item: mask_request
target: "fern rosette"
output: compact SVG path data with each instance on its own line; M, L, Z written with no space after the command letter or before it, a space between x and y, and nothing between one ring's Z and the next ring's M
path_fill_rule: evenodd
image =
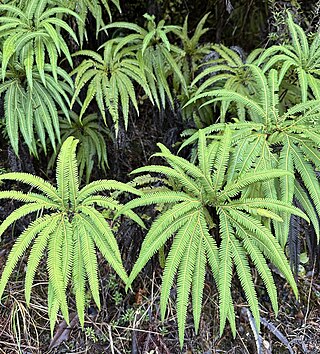
M141 197L126 204L123 212L142 205L156 204L167 205L167 209L159 215L150 228L142 245L139 257L134 266L128 280L128 287L152 256L173 236L173 241L165 262L160 302L162 319L164 317L175 275L177 272L177 312L180 344L183 342L189 295L191 293L195 327L198 332L200 319L203 291L207 261L210 266L218 289L220 301L220 333L223 332L227 318L235 334L235 316L231 293L231 284L234 267L237 274L258 327L259 327L259 305L249 263L250 258L260 275L267 289L274 311L278 312L277 293L272 274L267 264L268 259L284 274L297 296L297 288L285 255L280 245L264 221L270 219L281 221L280 212L306 217L300 210L285 202L270 198L248 198L241 193L243 189L256 183L290 175L287 171L276 169L255 171L249 166L236 176L231 173L230 164L236 152L232 151L232 140L230 128L226 130L220 141L214 141L208 144L204 132L199 130L198 157L198 164L194 164L178 156L174 155L163 145L159 144L161 152L154 155L163 157L171 167L153 165L140 168L134 172L149 172L160 173L173 180L175 189L163 191L145 191Z
M31 246L25 278L25 295L27 304L30 304L31 292L36 271L47 248L47 267L49 276L48 295L48 310L51 328L53 331L59 309L68 323L67 287L71 282L75 295L77 310L81 325L84 326L84 317L86 290L86 283L98 308L100 307L97 257L96 252L98 250L123 281L127 282L128 278L122 263L118 246L115 237L109 224L99 209L94 206L116 211L122 206L111 196L100 195L99 192L114 190L124 191L140 195L139 191L123 183L111 180L99 180L91 183L79 190L76 152L77 140L70 136L63 144L57 160L56 187L41 178L25 173L5 173L0 176L0 180L10 180L28 184L40 192L0 191L0 199L11 199L26 203L9 215L0 225L0 236L12 224L17 220L31 213L37 213L37 218L23 232L16 241L9 255L0 280L0 298L2 297L5 287L18 261L27 249ZM142 225L140 218L133 211L129 211L124 214Z

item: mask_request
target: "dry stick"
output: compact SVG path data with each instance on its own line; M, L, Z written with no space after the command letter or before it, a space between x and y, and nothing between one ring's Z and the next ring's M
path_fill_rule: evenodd
M267 321L265 318L261 317L260 319L261 323L275 335L287 348L289 350L290 354L294 354L294 353L289 341L288 340L272 323Z
M315 256L313 267L311 279L310 284L308 295L307 308L305 316L303 325L304 329L303 334L303 338L305 337L306 327L307 318L309 313L310 307L310 303L312 287L313 283L314 276L315 270L316 258Z
M254 319L249 309L244 307L241 310L241 312L245 314L248 317L250 325L252 329L254 336L257 350L257 354L263 354L262 347L262 339L257 329L257 327Z
M110 325L106 326L108 327L108 333L110 345L111 350L112 354L115 354L114 349L112 334L111 330L111 326Z
M267 321L264 317L260 317L261 324L263 325L268 329L286 346L290 353L290 354L294 354L293 350L288 340L272 323ZM249 322L253 331L256 343L257 349L258 354L262 354L262 339L258 332L255 322L255 321L249 309L243 307L242 311L245 312L249 320Z

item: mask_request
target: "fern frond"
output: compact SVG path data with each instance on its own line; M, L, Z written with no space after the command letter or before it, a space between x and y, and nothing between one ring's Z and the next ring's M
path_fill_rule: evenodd
M57 227L60 216L56 214L55 218L51 216L51 220L47 226L40 232L33 245L28 259L28 264L26 272L25 283L25 297L27 305L30 305L31 290L33 283L36 270L38 268L40 261L47 246L50 235L55 229Z
M1 276L0 283L0 300L3 293L6 285L19 259L28 247L32 241L37 235L40 232L48 225L49 217L45 216L40 218L39 218L28 226L28 228L19 236L11 250Z
M232 229L231 225L223 211L220 215L220 222L219 227L222 239L219 250L219 277L218 281L219 299L220 323L220 335L223 332L228 314L229 310L230 303L232 303L231 294L230 287L231 289L232 269L232 248L231 239L234 238Z
M189 240L193 233L189 230L197 224L197 213L195 212L194 214L190 214L189 220L181 227L175 236L169 253L166 259L162 282L161 291L160 301L161 317L164 321L166 308L170 293L170 289L172 288L174 277L176 273L181 262L185 255L185 250Z
M100 308L99 286L98 277L98 268L96 254L94 244L90 234L91 228L86 229L86 224L80 225L81 239L80 238L81 246L81 250L84 267L89 284L92 296L99 310Z
M47 264L50 282L51 282L55 295L59 303L59 306L67 323L69 322L69 318L67 301L65 292L65 288L63 279L62 262L63 264L62 253L62 247L64 235L64 217L62 216L59 221L55 234L56 237L50 238L48 246L48 257Z
M196 215L196 222L193 222L193 224L189 225L189 235L186 247L184 253L183 257L179 266L178 272L177 287L177 307L178 329L179 340L182 348L183 344L185 325L187 314L189 295L191 288L196 259L198 245L201 240L197 229L199 220L199 211ZM199 304L193 302L193 307L196 311L199 311Z
M81 239L80 226L81 224L79 218L73 218L73 242L75 246L74 255L74 259L72 271L72 279L74 287L73 288L75 295L77 311L79 318L80 325L83 327L84 325L85 297L85 291L86 273L84 267L84 262L82 254L81 243Z

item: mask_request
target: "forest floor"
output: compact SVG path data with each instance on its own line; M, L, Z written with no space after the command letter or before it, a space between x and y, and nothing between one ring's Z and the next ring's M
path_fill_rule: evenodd
M245 299L237 278L233 280L232 294L236 312L237 334L234 339L228 326L220 338L219 333L219 313L218 294L209 271L206 278L203 301L203 309L199 333L195 335L191 307L188 315L183 350L179 346L175 305L175 289L172 290L171 300L165 321L160 320L159 302L162 270L156 256L150 261L134 283L133 290L126 293L123 285L101 258L99 262L99 274L101 294L101 309L99 310L88 299L84 330L79 326L73 294L69 298L70 322L69 328L60 316L52 338L47 311L47 276L44 259L37 274L33 290L30 308L27 307L24 297L24 272L27 262L27 255L21 259L14 275L8 284L0 306L0 354L90 353L121 354L131 353L136 354L213 354L217 353L234 354L301 354L320 354L320 277L312 272L312 267L306 269L306 274L297 278L299 293L299 301L295 298L290 288L280 274L275 274L276 283L278 288L279 313L276 318L261 281L254 269L252 272L259 297L261 320L261 336L258 342ZM109 155L114 160L108 178L120 179L133 169L148 163L150 155L157 150L155 142L160 141L172 147L180 133L176 117L168 120L170 126L162 127L162 117L154 119L152 112L146 112L144 116L149 118L138 122L130 133L119 135L120 139ZM121 247L125 267L129 272L139 252L143 235L136 225L121 223L118 243ZM16 236L25 228L25 221L15 223L15 230L9 230L1 241L0 250L0 274ZM9 169L34 173L27 163L30 159L22 158L18 161L9 158ZM11 202L0 204L0 221L17 207ZM5 161L9 156L3 150L0 161ZM45 170L40 163L36 168L37 172ZM26 166L14 166L20 163ZM1 186L5 189L13 186Z
M46 304L46 272L40 273L34 286L30 309L26 306L23 290L23 275L26 262L26 258L20 262L16 277L9 283L0 308L0 354L90 353L123 354L127 353L140 354L154 354L158 353L173 354L183 353L188 354L196 353L211 354L217 353L240 354L263 354L294 353L315 354L320 353L320 286L319 277L313 276L311 271L297 279L299 291L299 302L294 296L290 288L280 276L275 274L280 306L279 315L275 317L268 298L265 294L259 279L255 276L262 317L261 326L260 344L257 344L254 328L243 295L237 286L238 279L233 280L233 298L236 310L237 334L234 340L227 326L223 335L219 338L218 297L217 291L209 274L206 279L202 315L199 334L195 335L193 324L191 310L188 314L184 347L181 351L178 340L176 314L174 308L174 301L170 302L166 320L161 322L159 312L160 278L161 270L150 272L152 268L148 267L135 283L133 290L126 293L123 285L101 259L100 269L101 301L101 310L97 309L93 303L88 303L85 328L81 329L77 318L73 295L70 298L70 323L68 327L63 319L59 318L52 339L50 332ZM0 266L4 263L7 253L6 248L2 248L0 255ZM171 297L175 299L175 289Z

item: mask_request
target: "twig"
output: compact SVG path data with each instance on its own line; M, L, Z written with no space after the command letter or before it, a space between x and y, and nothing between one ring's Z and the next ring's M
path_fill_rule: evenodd
M307 318L309 313L310 307L310 303L312 287L313 283L314 275L315 271L316 257L315 258L313 266L313 270L312 272L311 279L309 289L308 296L307 307L303 325L304 329L303 333L303 337L305 337L306 328Z
M255 320L252 315L249 309L245 307L244 306L241 310L241 312L247 316L254 335L255 340L257 349L257 354L263 354L262 347L262 339L259 333L256 325Z
M287 338L275 327L272 323L267 321L265 318L261 317L260 319L261 323L262 324L274 334L287 348L289 350L290 354L294 354L293 350Z

